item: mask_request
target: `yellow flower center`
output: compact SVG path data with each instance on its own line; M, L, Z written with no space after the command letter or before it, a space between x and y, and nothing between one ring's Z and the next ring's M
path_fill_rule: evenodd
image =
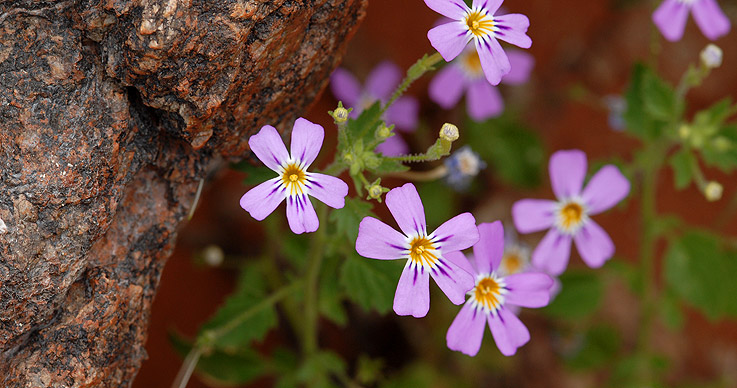
M493 32L493 28L495 24L492 17L488 16L485 12L480 11L472 11L467 14L465 19L465 23L468 29L474 36L479 37L485 36Z
M287 165L282 174L282 182L287 188L290 195L303 194L304 190L304 184L306 180L306 174L299 166L294 163L289 163L291 164Z
M564 229L569 230L578 226L581 222L583 218L584 213L583 208L579 203L573 202L569 202L562 207L559 214L560 220L560 224Z
M480 59L478 54L476 50L472 50L467 53L463 59L464 66L469 73L474 74L481 74L482 70Z
M418 236L413 239L410 244L409 255L411 260L416 264L430 266L434 265L438 259L435 252L435 248L427 237L420 237Z
M511 253L504 255L501 266L503 266L507 274L513 274L519 272L522 268L522 260L517 253Z
M486 277L479 280L473 292L474 298L476 302L490 310L494 310L500 306L502 302L501 299L501 294L502 288L497 280L492 277Z

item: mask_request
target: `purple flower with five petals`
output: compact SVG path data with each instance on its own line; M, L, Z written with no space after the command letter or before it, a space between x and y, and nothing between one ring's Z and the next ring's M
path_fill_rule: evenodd
M630 184L615 165L606 165L599 170L582 190L583 183L587 170L587 155L579 149L555 152L550 158L549 171L553 190L558 201L546 200L524 199L516 202L512 209L515 226L520 233L530 233L550 228L547 234L540 242L532 254L532 265L556 277L565 270L569 259L572 240L576 245L580 255L589 267L596 268L600 267L613 256L615 248L609 236L590 216L600 213L614 206L629 194Z
M395 188L386 194L386 204L403 233L400 233L376 218L366 217L361 221L356 245L357 252L364 257L383 260L408 259L399 280L393 304L394 311L399 315L411 315L418 318L425 316L429 310L429 278L432 277L440 288L454 304L464 303L466 292L474 286L473 276L447 257L449 253L469 248L479 240L479 234L473 215L465 212L447 221L430 234L427 233L424 210L420 197L414 185L408 183L399 188Z
M375 67L370 73L363 88L360 83L348 70L341 68L336 69L331 76L331 89L334 96L343 102L345 106L353 108L350 117L357 118L363 110L369 107L377 101L384 103L388 102L394 90L402 80L402 72L397 65L389 61L384 61ZM383 119L389 124L394 124L398 130L409 132L415 130L418 122L419 102L411 96L404 96L397 99L387 110ZM394 135L378 146L377 150L387 156L396 156L408 153L408 146L399 135Z
M339 178L323 174L307 172L307 169L319 154L324 138L324 130L322 126L313 123L303 118L298 118L294 124L291 137L291 148L289 154L276 128L268 125L262 127L259 133L250 137L249 146L258 158L269 168L279 175L275 178L268 180L245 193L240 200L241 207L250 213L259 222L271 214L282 201L287 200L287 217L290 228L296 234L316 231L319 226L319 221L308 195L314 197L329 206L335 208L342 208L345 203L344 197L348 194L348 185Z
M432 100L445 109L453 108L465 92L468 115L475 121L482 121L497 116L502 113L504 105L501 95L496 87L489 84L484 75L478 53L472 48L467 48L461 55L437 74L429 84L429 95ZM534 58L529 54L520 50L509 50L508 57L511 67L511 71L502 77L502 83L513 85L527 82L534 64Z
M652 16L652 20L667 40L672 41L677 41L682 38L688 18L689 9L692 13L695 21L704 35L711 40L715 40L727 34L731 28L731 23L719 6L716 0L665 0L661 4L654 12Z
M546 306L549 302L550 295L549 290L554 281L545 273L531 272L518 273L505 276L498 272L504 249L504 232L501 222L479 224L480 241L473 246L473 264L460 252L454 252L447 255L448 259L461 264L462 268L475 274L476 280L474 288L468 292L469 297L449 328L446 336L447 346L452 349L474 357L479 351L483 337L485 324L488 324L498 348L506 357L515 354L517 349L529 341L530 337L529 331L510 308L515 306L536 308Z
M495 15L504 0L473 0L472 7L468 7L463 0L424 0L428 7L454 21L432 28L428 33L428 38L435 49L449 62L460 54L469 42L473 40L480 59L480 63L487 80L493 85L497 85L505 74L509 73L511 68L510 61L497 39L503 40L522 48L529 48L533 42L526 34L529 24L529 20L525 15L519 14Z

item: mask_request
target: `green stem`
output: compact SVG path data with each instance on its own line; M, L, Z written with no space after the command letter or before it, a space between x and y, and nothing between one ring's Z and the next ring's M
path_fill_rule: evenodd
M442 178L448 174L447 168L443 164L431 170L425 171L409 171L389 173L384 176L389 177L395 177L400 178L406 180L418 182L429 181L433 181Z
M173 383L172 384L172 388L185 388L190 378L203 351L201 347L194 346L187 355Z
M303 343L303 349L305 356L310 356L317 352L318 346L318 297L319 293L318 284L319 275L324 255L324 240L325 240L327 207L323 205L318 208L320 218L324 225L317 231L312 239L312 244L309 257L308 266L305 276L305 302L304 304L305 312Z
M434 66L438 63L443 60L442 56L437 52L431 55L426 54L408 69L406 77L403 80L393 93L390 99L382 108L380 116L382 116L391 105L408 89L411 84L427 72L434 69Z

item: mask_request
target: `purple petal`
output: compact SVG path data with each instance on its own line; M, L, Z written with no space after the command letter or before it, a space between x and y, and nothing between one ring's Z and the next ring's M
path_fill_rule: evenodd
M517 349L529 341L530 337L529 331L523 323L511 312L504 308L501 308L498 315L490 315L488 319L490 329L499 350L506 356L510 356L515 354Z
M407 236L412 236L419 233L426 234L426 225L423 204L415 187L412 183L407 183L400 187L393 189L386 194L386 204L403 233Z
M342 68L338 68L331 74L330 83L331 90L336 99L342 101L345 106L355 108L359 101L362 89L359 81L347 70Z
M345 197L348 193L348 186L342 179L328 175L317 173L308 173L308 193L320 201L333 208L338 209L343 208L345 203Z
M282 187L280 176L266 181L253 188L244 194L240 200L240 206L250 214L255 219L259 221L264 219L275 210L285 197L285 188Z
M584 226L578 232L574 237L575 244L581 257L588 266L592 268L599 268L614 255L615 247L610 237L598 224L589 219Z
M553 191L558 199L565 199L577 196L581 193L582 184L586 175L587 167L587 160L586 155L583 151L577 150L556 151L551 157L549 164L549 172Z
M550 300L550 289L553 284L552 278L546 274L542 273L520 273L508 276L504 278L507 287L509 291L505 296L505 303L530 308L537 308L547 306Z
M471 247L479 241L479 234L474 216L470 213L462 213L445 222L436 229L431 235L434 236L433 241L439 244L438 249L442 249L444 252L459 251ZM424 212L423 214L423 223L424 221Z
M570 236L559 233L556 228L551 228L532 253L532 262L535 267L548 273L554 276L560 275L565 269L568 263L570 256L571 240Z
M470 356L475 356L479 351L483 338L486 315L473 307L471 302L467 302L461 309L450 326L446 335L446 341L448 348L455 351L459 351Z
M412 261L408 260L405 266L398 283L395 295L393 307L395 312L401 316L411 315L417 318L424 317L429 310L430 299L429 290L429 273L422 266L412 265Z
M474 8L479 7L486 9L490 15L494 15L494 14L499 8L503 2L503 0L473 0L472 4Z
M520 233L530 233L542 230L547 229L553 225L555 218L555 213L556 202L551 200L524 199L516 202L512 208L512 213L515 226Z
M530 48L532 43L531 38L526 35L530 23L528 17L522 14L506 14L508 15L497 16L493 17L499 30L494 33L495 37L522 48Z
M697 0L692 7L692 13L695 21L705 36L711 40L715 40L729 33L731 26L729 18L724 13L715 0Z
M407 144L401 136L395 133L394 135L384 140L384 142L380 144L376 147L375 151L389 157L394 157L407 154L409 152L409 148Z
M267 125L262 127L257 134L250 137L248 142L252 152L269 168L274 171L278 172L280 165L289 159L289 155L281 137L274 127Z
M397 65L390 61L383 61L374 68L368 76L366 80L366 90L369 95L379 100L388 100L391 96L393 91L400 83L402 76L401 70Z
M371 217L364 217L359 226L358 236L356 242L356 249L357 253L364 257L375 259L389 260L401 258L406 250L407 242L404 236L378 219Z
M466 29L461 22L452 22L435 27L428 31L427 35L432 45L442 56L448 63L458 56L463 50L471 38L466 36Z
M535 61L534 57L530 54L521 50L508 50L507 55L510 62L511 68L510 72L505 75L502 79L502 83L512 85L517 85L525 83L529 80L531 72L534 67Z
M467 84L465 75L458 65L452 64L441 69L435 77L431 81L429 85L429 95L432 100L443 108L448 109L455 107L460 99Z
M385 114L385 118L388 124L394 124L397 129L407 132L411 132L415 130L418 122L419 102L416 98L409 96L405 96L398 99L390 106Z
M319 221L312 204L307 195L296 195L287 197L287 217L290 228L294 234L309 233L316 231L319 226Z
M461 20L464 14L468 8L462 0L425 0L425 3L429 8L438 13L454 20Z
M654 12L652 16L652 20L666 39L670 41L677 41L682 38L685 28L688 16L689 7L685 4L677 0L665 0Z
M510 71L511 66L505 52L504 51L498 41L494 37L489 37L484 40L480 39L476 40L476 48L479 55L480 62L486 78L492 85L498 85L500 82L502 77Z
M498 267L504 252L504 232L502 224L499 220L492 223L483 223L478 226L480 238L478 242L473 247L474 258L479 273L486 274L494 272Z
M441 259L436 268L430 269L430 274L436 283L449 299L453 303L457 305L462 304L465 300L466 293L474 287L475 283L475 279L473 275L467 271L456 265L451 261L447 261Z
M591 179L587 184L582 193L582 198L586 205L589 215L597 214L609 209L615 205L627 196L630 190L630 184L617 167L613 165L606 165L599 170Z
M489 84L486 79L479 79L472 82L469 87L467 94L467 109L470 117L475 121L482 121L500 115L504 109L504 105L502 97L497 88Z
M443 252L443 258L446 260L451 262L457 266L464 270L470 274L475 275L477 272L474 267L474 266L462 252L458 251L451 252Z
M313 123L305 119L300 117L295 122L292 133L290 149L292 158L305 163L305 168L312 164L321 149L324 137L324 130L322 126Z

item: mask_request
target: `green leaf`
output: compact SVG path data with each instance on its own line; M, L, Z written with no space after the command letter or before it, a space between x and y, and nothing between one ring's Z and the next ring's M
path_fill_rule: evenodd
M339 387L333 381L330 375L340 374L344 374L346 369L346 364L339 356L334 353L327 351L321 351L308 357L296 372L297 381L304 383L308 386L320 388L328 388Z
M691 231L678 240L671 244L665 257L665 274L668 287L673 293L701 311L712 320L725 317L737 316L737 304L735 296L737 292L737 284L733 278L737 270L737 254L733 252L725 252L721 246L718 237L702 231Z
M555 298L550 305L542 310L553 316L559 318L576 320L589 316L597 310L601 301L603 293L603 284L594 271L585 271L569 270L558 278L562 284L561 292Z
M387 313L391 308L396 287L404 263L400 260L376 260L360 257L356 255L350 255L345 259L340 272L340 283L344 291L349 298L367 311L373 309L382 314Z
M356 198L346 198L344 208L332 210L329 217L330 221L335 223L336 229L351 241L354 245L357 238L359 225L363 218L369 216L374 216L370 209L374 208L372 203Z
M380 175L396 172L401 172L409 170L410 168L397 161L385 158L381 158L377 166L372 167L367 166L368 170L375 174Z
M539 135L534 131L507 117L504 117L483 123L468 122L468 144L486 161L491 165L489 170L498 174L501 179L507 183L522 187L534 187L539 184L544 161L544 153Z
M247 186L254 186L264 182L267 180L277 177L277 173L266 167L260 163L256 166L247 160L243 160L240 162L230 166L234 169L243 172L247 174L246 178L243 180L243 184Z
M213 317L200 328L200 335L210 331L217 331L221 334L212 345L219 349L233 352L239 349L247 347L252 340L261 340L267 332L277 324L277 318L273 307L267 307L255 313L249 318L223 332L222 328L254 306L267 296L264 276L256 265L248 265L242 270L239 282L233 294L229 296Z
M375 135L375 131L381 120L381 101L376 101L368 108L362 111L358 118L354 119L349 119L347 127L348 135L348 141L352 142L361 141L367 144L372 142Z
M621 344L621 339L619 334L614 328L607 326L594 326L586 332L579 351L567 360L567 364L573 368L582 369L591 369L606 365L610 365L617 355Z
M431 225L438 226L457 214L456 209L453 192L450 190L439 181L425 183L418 185L418 191L422 199L423 205L426 209L433 209L433 211L426 213L427 220L427 225Z
M682 107L676 105L675 93L671 87L657 76L652 70L643 64L639 63L634 66L629 87L625 95L627 103L627 108L623 115L629 132L641 138L654 139L660 136L667 123L672 122L675 116L681 117Z
M687 149L682 148L672 155L669 162L674 172L674 184L677 189L681 190L687 187L691 182L693 178L693 170L692 166L696 162L693 154Z
M340 288L338 277L340 264L339 256L328 256L324 259L320 276L320 283L318 301L318 309L321 314L340 326L344 326L347 322L347 315L343 303L344 294Z
M216 350L202 355L199 359L196 367L196 371L208 380L214 380L220 386L240 386L253 380L265 374L267 369L263 356L251 349L247 348L243 348L233 352L227 352ZM192 343L179 335L175 333L169 333L169 339L175 351L183 357L192 349Z
M661 299L659 310L664 323L672 330L679 330L683 327L684 318L678 298L671 292L666 292Z

